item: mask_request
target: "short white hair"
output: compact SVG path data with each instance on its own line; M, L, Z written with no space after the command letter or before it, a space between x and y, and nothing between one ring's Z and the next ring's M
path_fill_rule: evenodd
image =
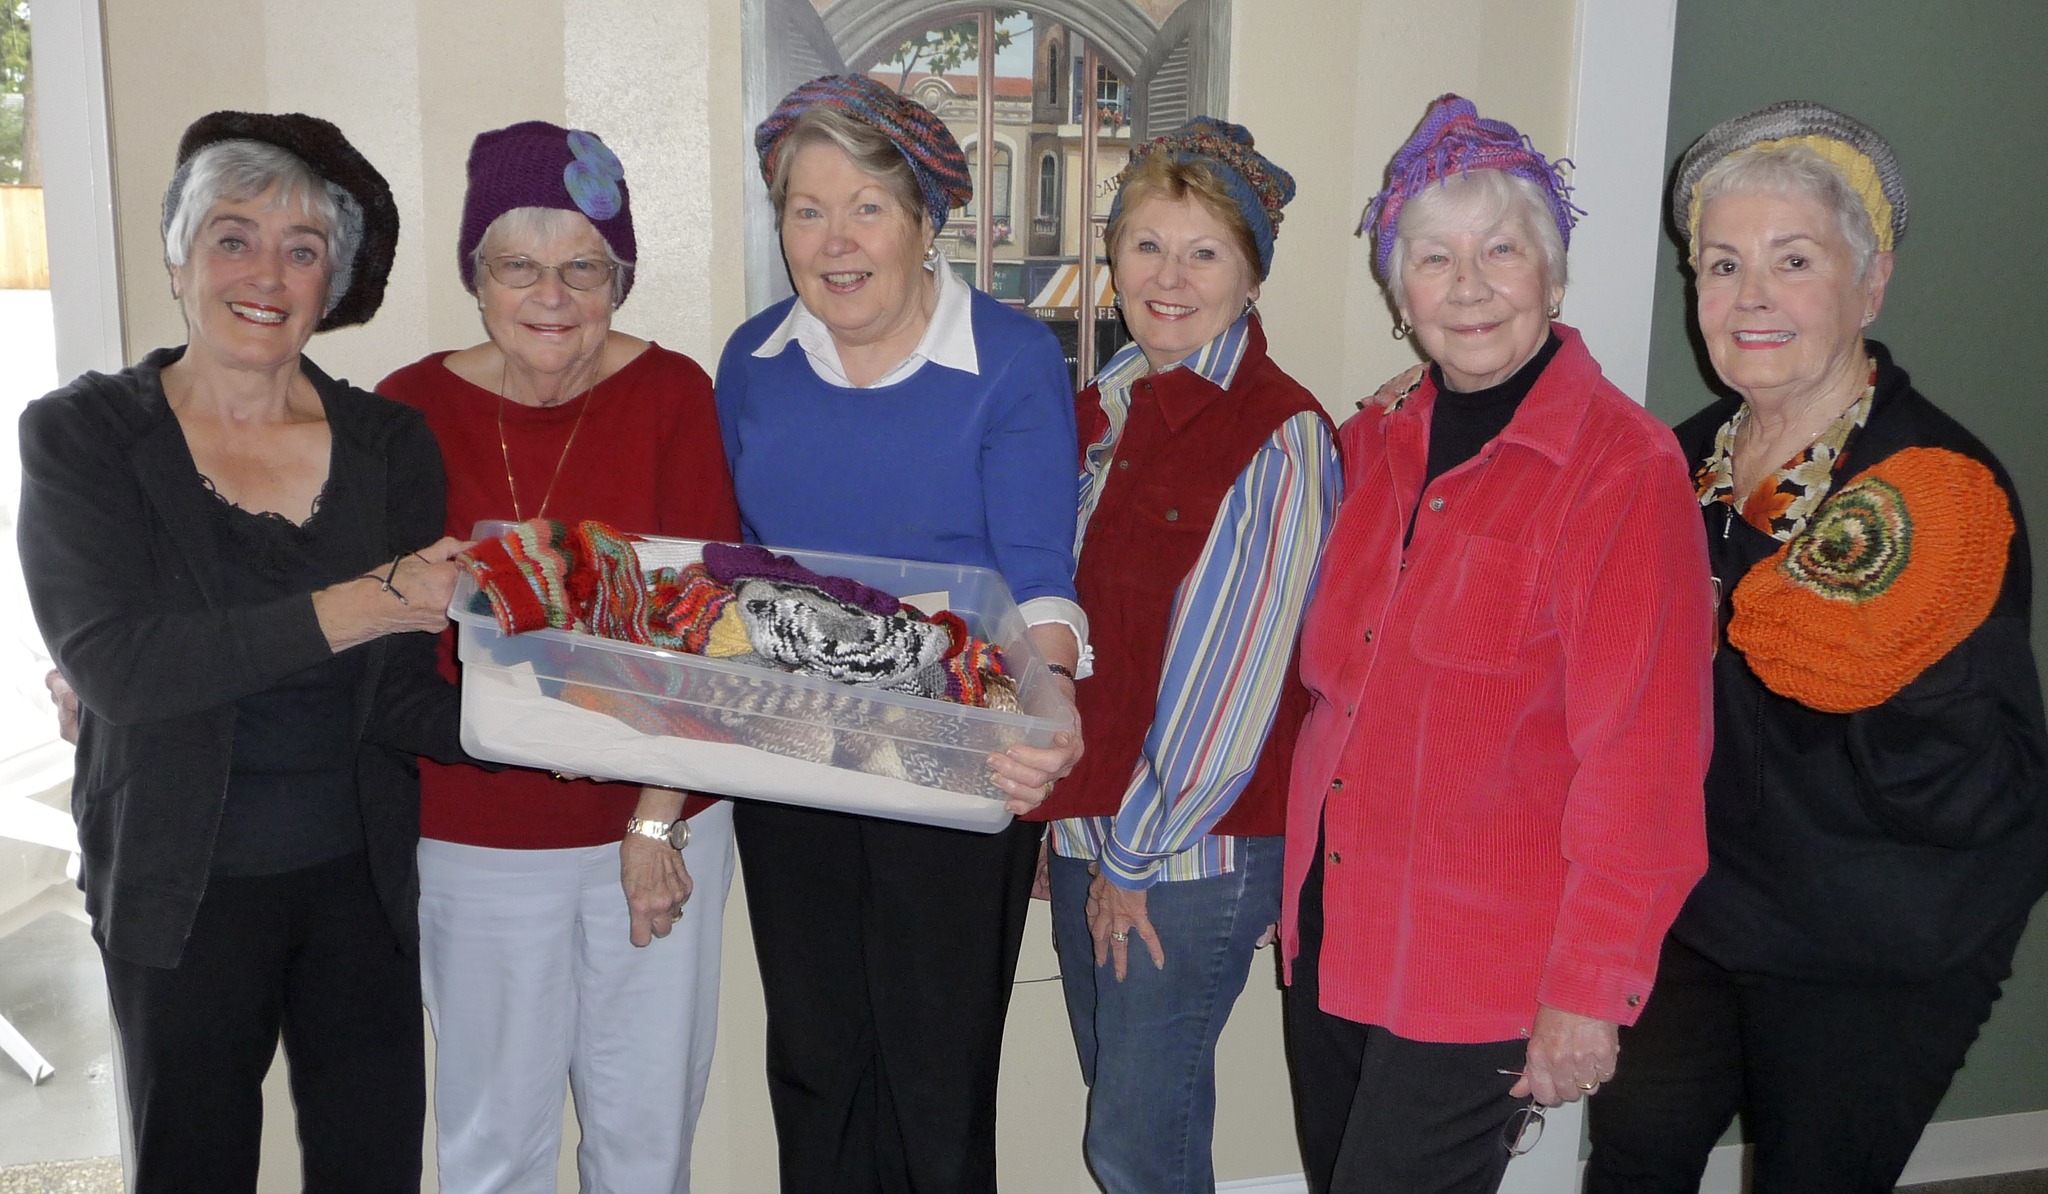
M629 272L635 264L618 255L607 238L581 213L559 208L528 206L508 209L486 227L472 255L470 284L473 289L481 286L485 273L485 260L504 244L531 243L562 238L580 231L579 225L596 233L613 268L610 288L612 307L622 304Z
M303 159L276 145L257 140L239 139L211 143L192 154L174 175L165 198L162 232L167 265L180 268L187 263L200 226L217 203L249 201L275 188L275 206L301 208L323 224L329 274L328 296L324 313L331 313L349 289L358 248L362 241L364 221L361 205L345 188L318 175Z
M1401 211L1394 245L1388 261L1387 293L1400 305L1405 305L1401 287L1408 243L1449 230L1490 230L1504 225L1517 213L1535 240L1546 289L1562 289L1568 282L1566 246L1556 224L1547 194L1535 183L1502 170L1482 169L1448 177L1439 184L1429 185L1409 199Z
M1794 197L1809 197L1834 215L1854 257L1854 278L1860 284L1877 249L1877 235L1868 206L1834 165L1807 146L1794 144L1767 148L1755 147L1729 155L1709 169L1701 178L1695 189L1703 222L1706 209L1715 199L1736 192L1767 192ZM1697 262L1699 229L1694 228L1690 255Z

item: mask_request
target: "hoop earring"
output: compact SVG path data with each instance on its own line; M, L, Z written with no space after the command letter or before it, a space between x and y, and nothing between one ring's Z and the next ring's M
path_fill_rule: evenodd
M1405 340L1413 333L1413 327L1405 319L1396 323L1391 330L1392 338L1397 341Z

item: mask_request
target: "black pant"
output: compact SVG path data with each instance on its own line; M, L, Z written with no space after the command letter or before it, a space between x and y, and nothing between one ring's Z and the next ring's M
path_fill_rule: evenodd
M1967 965L1923 983L1837 984L1791 980L1725 970L1672 938L1664 943L1655 991L1636 1026L1622 1029L1619 1069L1588 1109L1592 1148L1584 1189L1589 1194L1653 1194L1697 1190L1710 1152L1740 1108L1754 1151L1752 1194L1862 1192L1889 1194L2000 992L2023 923Z
M797 1194L971 1194L995 1190L995 1121L998 1062L1042 826L1018 823L998 834L985 835L757 802L737 802L735 828L768 1016L767 1071L777 1133L782 1190Z
M134 1136L137 1194L228 1194L256 1189L263 1108L261 1086L283 1033L295 1110L307 1194L417 1194L426 1098L418 961L401 947L372 886L364 854L355 855L276 876L211 878L179 964L166 970L102 954L125 1070Z
M1319 1194L1490 1194L1498 1189L1509 1161L1508 1124L1529 1102L1507 1096L1516 1079L1498 1071L1523 1069L1527 1043L1520 1039L1472 1045L1407 1041L1378 1026L1358 1023L1324 1012L1319 1005L1319 957L1323 934L1321 849L1302 890L1298 923L1300 948L1283 1001L1285 1036L1308 1189Z

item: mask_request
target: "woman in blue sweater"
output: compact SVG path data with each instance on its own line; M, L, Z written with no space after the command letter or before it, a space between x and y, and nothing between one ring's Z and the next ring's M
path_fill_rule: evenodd
M720 421L748 538L765 544L983 566L1003 575L1069 703L1086 627L1072 588L1076 444L1072 384L1052 333L958 280L932 243L939 227L973 191L962 152L935 114L863 76L832 76L803 84L760 127L755 137L796 295L742 324L725 347L716 379ZM787 1191L994 1191L996 1077L1003 1027L1043 827L1020 822L992 836L749 801L735 807L735 828L769 1017L768 1076L778 1135L782 1188ZM1082 755L1078 717L1051 749L1012 748L989 764L1014 813L1032 809Z

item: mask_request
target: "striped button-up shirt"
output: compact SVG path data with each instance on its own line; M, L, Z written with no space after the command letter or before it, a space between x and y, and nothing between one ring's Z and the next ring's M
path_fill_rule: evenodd
M1237 838L1209 833L1245 788L1269 732L1326 535L1336 513L1342 481L1335 445L1325 423L1309 411L1284 422L1258 451L1230 490L1198 560L1175 597L1156 711L1118 814L1055 821L1051 846L1062 856L1097 860L1109 881L1131 889L1228 873L1236 868ZM1132 344L1116 354L1095 380L1109 430L1084 451L1075 557L1106 484L1131 401L1130 389L1150 368L1139 346ZM1180 363L1228 392L1244 355L1248 321L1241 317L1227 331Z

